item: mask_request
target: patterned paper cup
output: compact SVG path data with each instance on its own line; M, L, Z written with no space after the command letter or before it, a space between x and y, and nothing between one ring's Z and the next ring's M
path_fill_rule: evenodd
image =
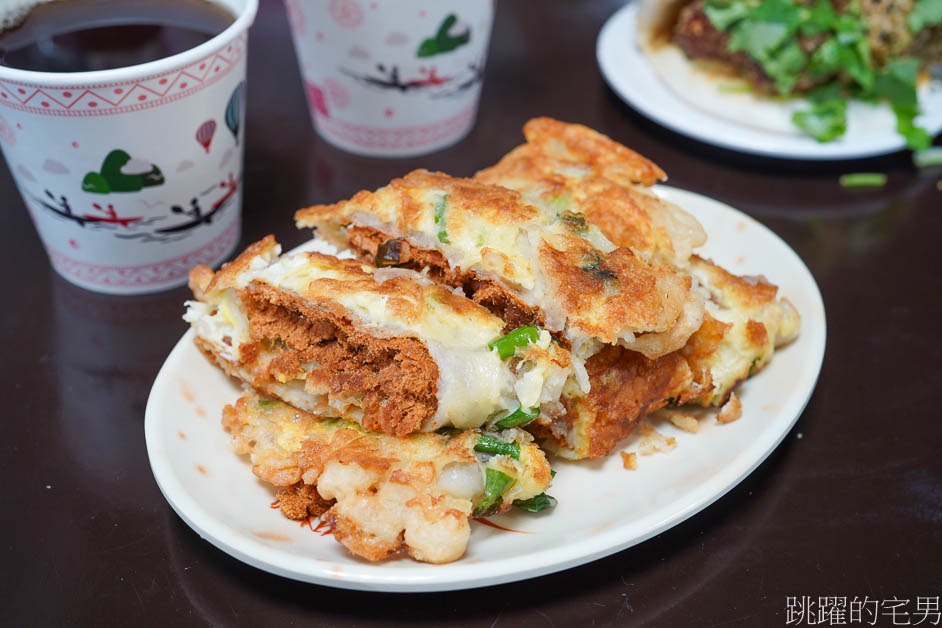
M397 0L285 0L314 125L321 136L338 147L355 153L374 156L406 156L426 153L451 145L465 136L474 125L493 18L493 0L443 0L416 2Z
M55 270L69 281L88 289L115 294L153 292L185 283L188 270L197 263L216 265L230 254L240 238L246 38L257 8L257 0L217 0L239 16L229 28L204 44L174 56L145 64L104 71L68 73L29 72L0 66L0 146Z

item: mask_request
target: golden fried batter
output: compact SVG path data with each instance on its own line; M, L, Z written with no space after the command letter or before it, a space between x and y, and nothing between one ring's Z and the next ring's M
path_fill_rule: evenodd
M228 372L263 392L311 412L353 420L370 430L396 435L435 430L443 426L476 427L520 408L546 406L550 414L573 367L568 353L543 332L537 342L517 349L513 360L504 360L488 344L503 335L505 323L465 297L431 282L427 277L405 269L376 269L355 260L343 260L312 251L279 257L273 238L251 246L245 253L214 276L208 269L196 268L191 276L194 291L203 301L189 303L186 318L194 326L198 346Z
M637 334L670 332L681 318L690 290L690 281L666 266L651 263L614 245L579 212L527 204L519 193L505 188L418 169L375 192L360 192L347 202L305 208L295 214L298 227L317 227L320 235L341 245L352 246L368 261L387 262L385 255L394 250L399 252L390 263L417 264L431 261L438 270L429 277L468 290L485 280L489 298L477 300L506 312L511 308L515 314L539 310L546 328L576 345L592 339L608 344L631 343ZM650 357L679 348L685 337L674 347L657 347ZM613 161L597 156L612 169L617 170Z
M487 468L510 476L512 483L502 493L496 509L505 511L514 500L532 498L548 489L552 477L545 457L523 430L506 430L502 437L520 447L519 460L506 455L493 456L482 462L472 449L482 435L478 430L465 431L451 438L437 434L417 434L401 437L365 432L355 424L340 420L325 420L282 403L249 394L224 409L222 423L232 436L235 452L249 455L255 476L278 487L282 513L297 520L316 513L329 523L333 536L355 554L375 562L404 549L416 560L437 563L454 561L464 553L470 532L468 517L484 497L484 479Z

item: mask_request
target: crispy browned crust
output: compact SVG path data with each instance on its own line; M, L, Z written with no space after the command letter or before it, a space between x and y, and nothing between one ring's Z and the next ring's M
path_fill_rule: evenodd
M421 220L423 208L412 197L411 190L433 188L447 191L451 203L473 207L475 212L494 224L509 223L521 223L538 218L538 211L530 205L521 202L519 193L502 187L486 185L473 180L453 177L444 173L419 169L391 181L386 187L401 205L396 226L400 231L407 232ZM328 205L318 205L298 210L294 215L299 227L310 226L324 218L343 214L347 206L361 206L367 208L386 201L374 192L362 190L348 200Z
M261 256L275 255L278 249L278 245L273 235L269 235L250 245L235 259L222 265L219 271L214 274L208 267L201 265L191 270L189 276L189 282L191 289L198 288L193 290L198 299L202 300L202 294L211 292L221 285L233 281L239 273L247 269L255 258Z
M649 186L667 177L663 170L646 158L604 135L586 126L566 123L546 117L539 117L529 120L524 127L524 133L527 141L546 153L564 156L569 160L591 164L606 177L621 184L638 183Z
M680 351L691 369L693 380L701 396L707 397L714 388L712 379L711 368L713 361L713 357L724 337L733 325L716 320L707 313L701 326L690 338L687 343Z
M363 397L363 428L388 434L403 435L418 431L424 420L436 414L438 367L423 343L415 338L402 337L376 338L360 331L347 319L334 313L310 307L302 301L262 284L255 284L241 293L255 343L243 346L239 365L230 363L216 354L211 345L197 337L194 342L204 354L230 375L238 376L237 371L251 374L250 385L268 395L278 397L277 389L272 386L280 374L299 372L303 362L317 362L321 367L310 372L305 383L308 390ZM261 354L275 351L278 355L266 365Z
M401 249L398 266L418 271L428 267L430 277L437 282L462 288L466 296L506 322L505 332L527 324L544 325L546 319L539 308L527 305L496 280L482 277L472 270L453 269L440 252L421 248L400 240ZM348 246L364 261L376 265L379 247L391 239L378 230L367 227L350 227L348 231Z
M321 419L315 415L248 394L223 410L223 425L232 436L235 452L249 455L256 476L281 488L278 495L281 512L292 520L318 515L336 539L357 555L375 562L403 549L416 559L428 562L449 562L462 556L470 534L471 498L451 496L437 481L451 465L478 465L473 448L482 432L472 429L450 437L433 433L394 437L363 431L351 423ZM520 459L492 460L488 463L512 475L515 480L501 507L506 509L517 496L526 500L544 491L550 484L552 471L544 455L533 443L519 435Z
M302 300L263 284L252 284L241 296L254 338L272 345L280 354L268 367L267 378L273 377L276 372L287 373L297 372L305 362L315 362L320 366L307 374L306 389L346 395L363 395L363 428L389 434L402 435L418 431L425 420L434 415L437 409L438 367L425 345L417 339L406 337L376 338L360 331L345 317L306 304Z
M557 295L569 312L587 312L599 306L600 300L605 308L605 317L583 316L579 329L610 344L618 340L612 325L614 321L644 321L645 331L669 329L678 319L691 286L691 279L667 269L652 266L626 248L618 248L609 253L604 261L596 261L593 247L584 240L576 238L563 250L545 245L540 246L538 253L541 262L556 283ZM585 265L587 259L594 260L592 265Z
M686 397L705 406L724 406L736 385L745 379L770 358L776 342L763 322L750 318L735 325L722 322L706 313L701 326L688 340L681 352L692 370L694 384ZM710 261L695 255L691 259L693 267L707 273L709 277L709 286L715 290L721 306L738 312L745 316L754 316L761 319L766 308L775 307L778 287L759 276L737 276ZM716 353L723 343L735 342L738 351L754 355L762 364L754 362L752 367L737 374L735 381L713 382L711 370L716 360Z
M653 360L618 346L607 346L585 363L592 386L587 396L564 396L562 401L567 413L554 420L553 425L531 423L528 427L538 438L547 439L571 448L575 444L567 442L566 434L570 434L581 418L590 418L581 433L586 440L579 457L599 458L608 455L618 443L634 430L644 415L665 406L669 401L682 402L683 392L689 388L691 374L685 360L676 352Z
M551 289L549 298L562 300L568 309L564 309L569 327L613 345L626 333L663 332L671 328L681 314L689 289L689 280L668 267L649 263L623 248L604 254L581 236L578 225L561 227L556 223L543 231L538 258L540 270ZM362 226L357 215L369 215L395 227L387 227L386 238L395 239L428 227L424 217L432 210L426 196L431 189L447 194L448 209L441 225L451 230L465 224L470 218L483 219L497 228L524 229L539 228L540 213L536 208L523 201L519 192L473 180L455 178L444 174L417 170L375 192L360 192L349 201L299 210L295 216L298 227L351 225ZM617 156L631 151L608 140L576 141L586 155L606 164ZM504 257L504 265L498 275L505 284L517 275L517 263L503 252L486 246L481 249L496 258ZM452 285L461 285L456 276L445 274L441 277ZM415 250L415 241L410 239L410 252ZM509 284L503 297L512 295ZM416 198L425 199L423 206Z
M492 184L501 185L520 191L527 199L545 207L567 204L582 214L617 246L630 248L647 259L683 263L690 249L702 244L706 237L694 219L645 188L656 180L651 177L635 177L638 182L606 167L607 162L618 162L622 153L630 150L586 127L551 121L549 137L536 132L527 135L536 139L514 149L493 166L477 172L474 179ZM598 155L594 161L586 161L580 152L567 150L562 136L578 139L572 141L597 147ZM528 128L538 128L536 121L530 121Z
M695 255L693 259L698 262L710 267L714 275L713 281L722 288L723 292L734 300L736 304L742 307L757 308L771 303L775 300L778 290L777 286L769 282L763 276L741 276L733 274L709 260Z
M302 520L312 517L319 517L330 509L336 500L325 500L317 491L316 486L299 482L293 485L281 488L277 495L277 499L280 511L286 517L293 520Z

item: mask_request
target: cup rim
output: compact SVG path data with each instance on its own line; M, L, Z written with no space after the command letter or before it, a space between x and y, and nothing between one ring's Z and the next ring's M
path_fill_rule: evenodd
M233 39L252 26L258 9L258 0L245 0L245 6L232 24L209 40L197 46L170 56L144 63L110 69L78 72L45 72L19 69L0 65L0 79L55 87L89 83L107 83L116 82L143 75L158 74L177 67L186 66L199 60L219 48L220 44Z

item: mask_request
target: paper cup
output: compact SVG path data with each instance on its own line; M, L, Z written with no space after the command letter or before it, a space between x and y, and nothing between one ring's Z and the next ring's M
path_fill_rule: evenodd
M67 73L31 72L0 66L0 146L55 270L71 283L96 291L117 294L153 292L185 283L189 268L199 263L217 265L233 251L240 237L247 31L255 16L258 0L218 0L238 16L235 22L218 36L188 51L150 63L103 71Z
M417 2L398 0L285 0L312 118L318 133L330 143L354 153L373 156L406 156L427 153L455 143L469 132L475 120L493 17L493 0L444 0Z

